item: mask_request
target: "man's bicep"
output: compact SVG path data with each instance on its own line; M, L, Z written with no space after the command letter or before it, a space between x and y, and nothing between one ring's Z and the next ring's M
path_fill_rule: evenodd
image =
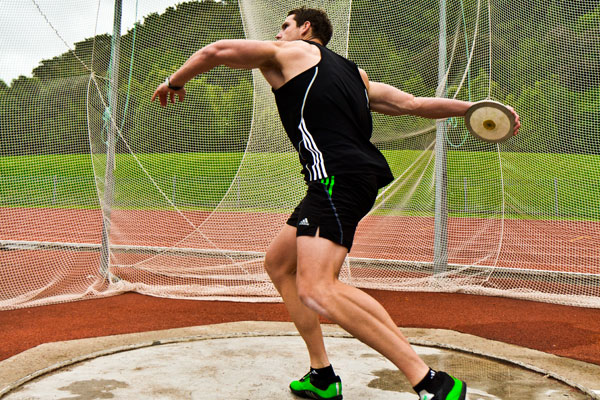
M368 92L370 87L370 82L367 73L363 69L359 68L359 73L367 90Z
M388 115L402 115L409 114L414 105L415 97L392 86L383 83L370 81L368 92L371 110Z
M213 46L214 55L219 64L225 65L232 68L245 69L261 68L274 63L276 59L277 52L279 49L276 42L238 39L222 40L214 43L209 46Z

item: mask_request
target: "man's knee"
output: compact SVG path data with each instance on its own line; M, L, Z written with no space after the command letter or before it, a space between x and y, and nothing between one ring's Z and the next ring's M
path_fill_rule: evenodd
M282 252L269 249L265 255L264 266L265 270L270 277L274 279L282 275L293 273L295 272L295 260L285 256Z
M295 232L285 228L271 244L266 253L264 263L264 268L273 281L283 275L295 274L297 261L295 236Z
M333 285L329 283L312 279L297 279L296 283L299 298L304 305L323 316L328 317L328 308L332 303L335 292Z

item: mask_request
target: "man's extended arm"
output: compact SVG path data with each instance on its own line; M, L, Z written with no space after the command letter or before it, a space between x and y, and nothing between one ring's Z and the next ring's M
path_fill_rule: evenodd
M161 106L165 106L169 97L172 103L176 93L182 102L185 95L184 84L199 74L206 72L219 65L225 65L232 68L242 69L265 68L272 64L276 63L277 52L280 47L278 42L247 40L221 40L208 45L194 53L175 73L170 76L169 82L172 87L182 87L179 91L171 89L165 84L160 85L153 94L152 101L158 96Z
M171 84L174 86L182 86L188 81L197 75L208 71L216 66L223 65L233 68L240 69L246 69L261 68L274 61L278 46L276 42L238 39L239 40L221 40L208 45L194 53L171 77Z

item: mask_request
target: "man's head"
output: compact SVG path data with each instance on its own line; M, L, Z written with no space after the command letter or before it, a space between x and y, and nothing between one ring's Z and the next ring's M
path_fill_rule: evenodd
M279 32L276 37L277 40L297 40L301 39L312 40L316 39L324 45L328 43L331 38L333 30L331 23L325 12L321 10L302 7L290 11Z

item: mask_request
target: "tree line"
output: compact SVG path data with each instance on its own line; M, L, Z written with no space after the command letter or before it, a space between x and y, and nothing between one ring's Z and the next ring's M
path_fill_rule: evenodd
M238 2L206 0L179 4L160 14L151 14L121 37L116 110L110 110L111 42L111 35L104 34L75 43L74 49L51 59L41 61L29 77L22 76L9 83L0 80L0 155L90 153L90 141L102 147L114 118L124 139L117 142L117 152L159 153L244 150L252 120L253 85L251 72L218 67L185 85L194 98L166 111L149 101L154 89L196 50L207 44L223 38L245 38ZM496 0L492 10L494 21L491 33L484 22L479 27L480 39L471 47L476 18L473 10L466 12L462 2L450 2L447 21L459 21L461 26L448 26L449 37L460 31L461 40L455 41L452 65L465 66L471 49L474 54L468 78L458 97L469 101L484 98L491 79L491 97L516 107L524 123L513 150L530 152L600 154L600 5L594 0ZM429 0L401 1L355 0L352 4L348 56L369 73L371 79L389 83L416 95L433 96L438 82L437 66L439 13L438 3ZM376 126L394 128L388 120L376 116ZM447 86L448 95L453 95L457 89L456 82ZM461 75L462 71L451 69L450 75ZM491 51L491 70L487 55ZM491 50L486 47L491 36Z

